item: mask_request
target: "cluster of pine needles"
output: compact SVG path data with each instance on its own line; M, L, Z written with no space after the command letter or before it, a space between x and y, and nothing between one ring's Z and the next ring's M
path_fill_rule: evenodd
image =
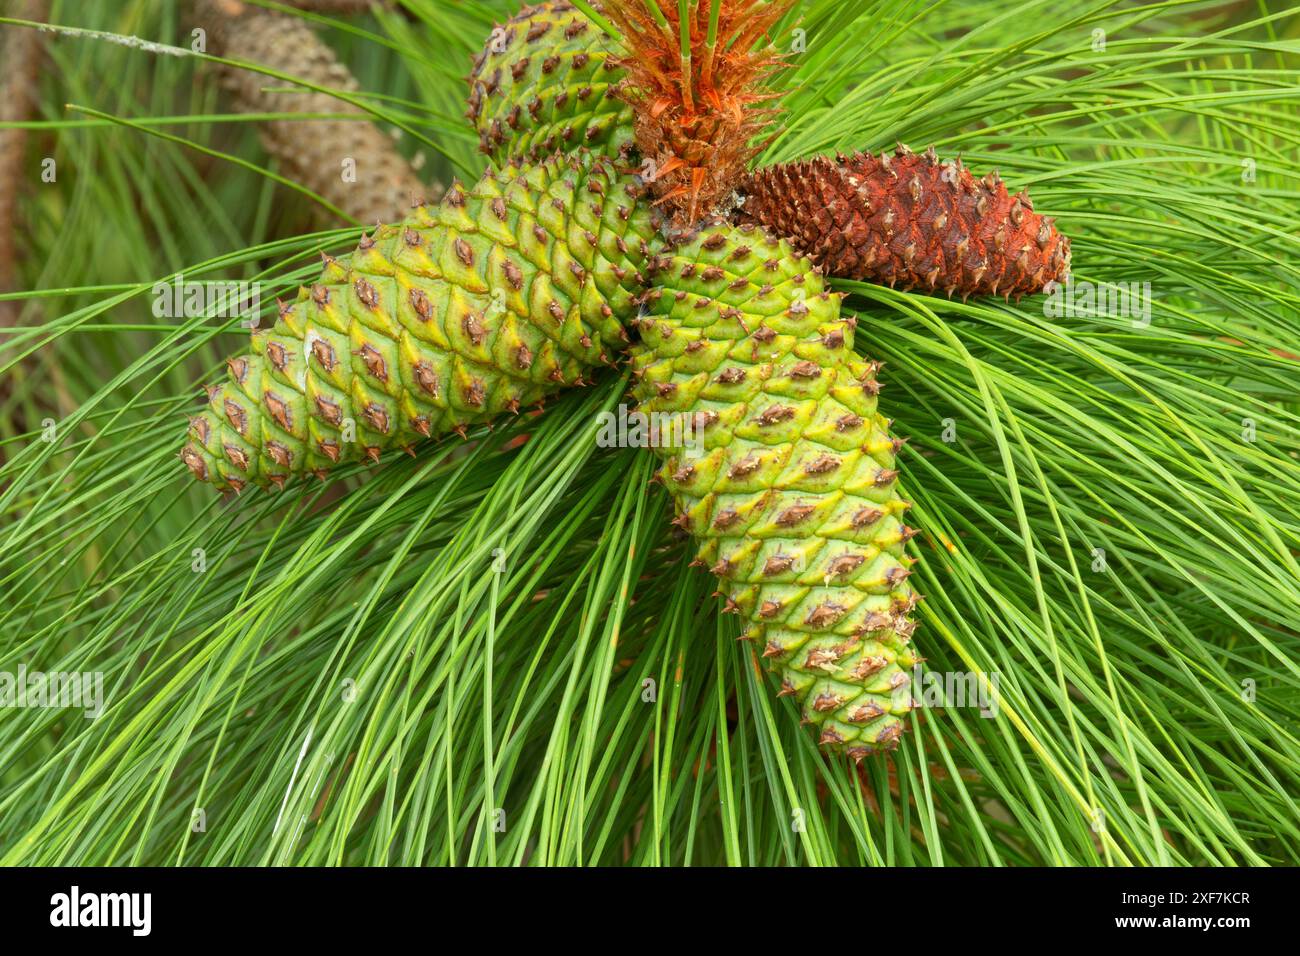
M882 408L910 443L900 462L918 536L919 647L933 673L968 672L998 689L996 717L967 705L919 707L897 753L855 765L822 756L773 687L668 528L667 502L642 451L598 447L599 415L625 401L626 375L610 374L532 416L283 492L227 501L189 480L176 454L199 388L247 338L238 318L154 316L151 289L160 280L246 279L287 298L318 271L320 253L352 249L364 223L309 232L313 203L265 157L253 128L268 117L228 112L207 59L93 37L48 35L24 166L16 324L0 333L0 671L101 672L105 711L0 708L0 864L254 864L1275 865L1300 859L1300 15L1260 2L805 0L773 32L793 67L781 75L783 123L762 162L905 143L1002 173L1073 237L1075 282L1151 284L1150 316L1045 316L1042 297L961 303L849 282L860 348L884 362ZM434 180L474 180L485 165L464 115L468 61L514 2L404 0L349 19L306 12L368 92L352 96ZM52 2L48 21L190 49L184 4ZM0 32L34 29L0 18Z

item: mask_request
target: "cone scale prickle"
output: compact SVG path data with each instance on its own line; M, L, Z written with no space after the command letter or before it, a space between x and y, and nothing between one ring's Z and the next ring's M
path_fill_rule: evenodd
M904 548L915 532L902 522L908 504L899 494L895 457L900 447L877 409L879 364L861 360L854 350L855 320L841 315L841 295L829 291L810 261L756 229L715 224L650 260L639 341L632 350L639 410L653 421L674 417L686 426L666 433L692 438L656 449L667 459L660 475L676 502L676 524L698 540L697 561L719 577L727 608L745 620L745 635L781 676L781 693L796 697L805 722L818 726L820 744L856 758L896 746L911 705L909 670L918 660L909 647L916 596L907 581L913 561Z
M377 228L350 256L327 260L319 280L282 309L273 329L253 333L250 352L229 359L227 382L209 388L208 408L190 420L189 441L180 456L196 477L224 490L240 490L247 484L283 486L291 478L357 460L377 461L384 451L498 418L588 378L598 364L610 364L628 342L620 317L629 311L652 230L632 180L618 176L607 160L583 154L487 174L470 192L454 185L437 207L418 206L404 222Z

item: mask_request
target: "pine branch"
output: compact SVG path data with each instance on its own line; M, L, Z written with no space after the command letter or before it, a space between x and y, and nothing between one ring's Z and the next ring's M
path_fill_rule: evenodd
M437 199L442 187L425 185L388 137L374 123L340 118L336 120L275 120L258 123L259 135L267 151L279 158L290 175L362 223L393 220L417 198ZM200 0L196 5L196 21L209 30L210 52L229 58L258 63L325 87L347 92L359 92L359 84L330 48L301 20L250 6L239 0ZM284 93L267 91L268 77L248 71L221 67L221 79L237 111L252 113L365 113L360 108L320 92ZM355 183L343 179L343 163L350 159L355 163Z

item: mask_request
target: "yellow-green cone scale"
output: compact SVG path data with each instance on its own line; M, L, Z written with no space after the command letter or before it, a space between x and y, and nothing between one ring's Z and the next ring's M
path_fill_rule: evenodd
M471 191L455 185L437 206L419 206L401 223L378 227L350 256L327 260L319 280L282 309L273 329L253 333L249 352L229 359L227 382L210 388L207 409L190 420L189 439L180 456L195 475L222 490L277 484L348 461L377 460L383 451L491 420L588 378L596 365L611 364L628 342L622 320L632 312L653 227L634 180L617 174L608 160L585 153L487 174Z
M857 758L896 746L912 704L909 672L918 659L909 646L917 597L907 581L913 559L905 553L912 532L902 521L909 504L899 494L895 456L899 447L877 409L877 363L862 361L853 349L855 320L841 315L841 295L830 292L809 261L760 231L717 223L646 263L650 287L643 297L639 343L632 349L640 412L688 419L696 425L695 439L656 449L666 460L660 476L674 497L677 523L698 541L698 561L719 577L726 606L745 620L745 635L780 675L783 694L793 695L825 747Z
M512 157L533 159L582 147L614 157L633 142L632 108L617 95L614 88L623 75L610 60L616 49L608 37L566 0L556 0L527 7L493 32L476 60L470 79L469 116L480 135L481 149L499 165Z

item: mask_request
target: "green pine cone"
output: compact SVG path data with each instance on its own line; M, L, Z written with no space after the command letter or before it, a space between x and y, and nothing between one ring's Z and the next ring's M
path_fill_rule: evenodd
M583 147L615 157L633 142L632 108L616 95L615 87L623 75L609 59L616 50L609 38L566 0L550 0L528 7L493 32L476 61L469 80L471 89L468 115L479 133L482 151L500 165L512 157L534 159L551 153Z
M228 359L228 381L209 388L208 408L190 420L189 438L180 456L197 478L237 492L250 482L263 487L349 461L378 459L382 452L517 411L589 376L596 365L610 362L628 343L622 320L633 313L653 228L634 181L616 174L608 160L585 153L487 174L469 193L455 185L438 206L420 206L403 222L376 228L347 258L327 259L321 278L282 309L273 329L253 333L250 352Z
M900 446L877 411L878 363L862 361L853 349L855 319L840 316L841 296L830 292L808 260L757 230L714 223L645 265L651 288L644 294L640 342L633 350L637 397L666 460L660 476L675 498L678 524L699 542L698 560L720 578L727 609L745 617L746 632L781 675L782 693L796 696L806 721L819 726L821 744L856 758L896 746L912 704L908 672L919 659L909 646L917 597L907 581L914 560L904 552L913 533L902 521L909 504L900 497L894 458Z

